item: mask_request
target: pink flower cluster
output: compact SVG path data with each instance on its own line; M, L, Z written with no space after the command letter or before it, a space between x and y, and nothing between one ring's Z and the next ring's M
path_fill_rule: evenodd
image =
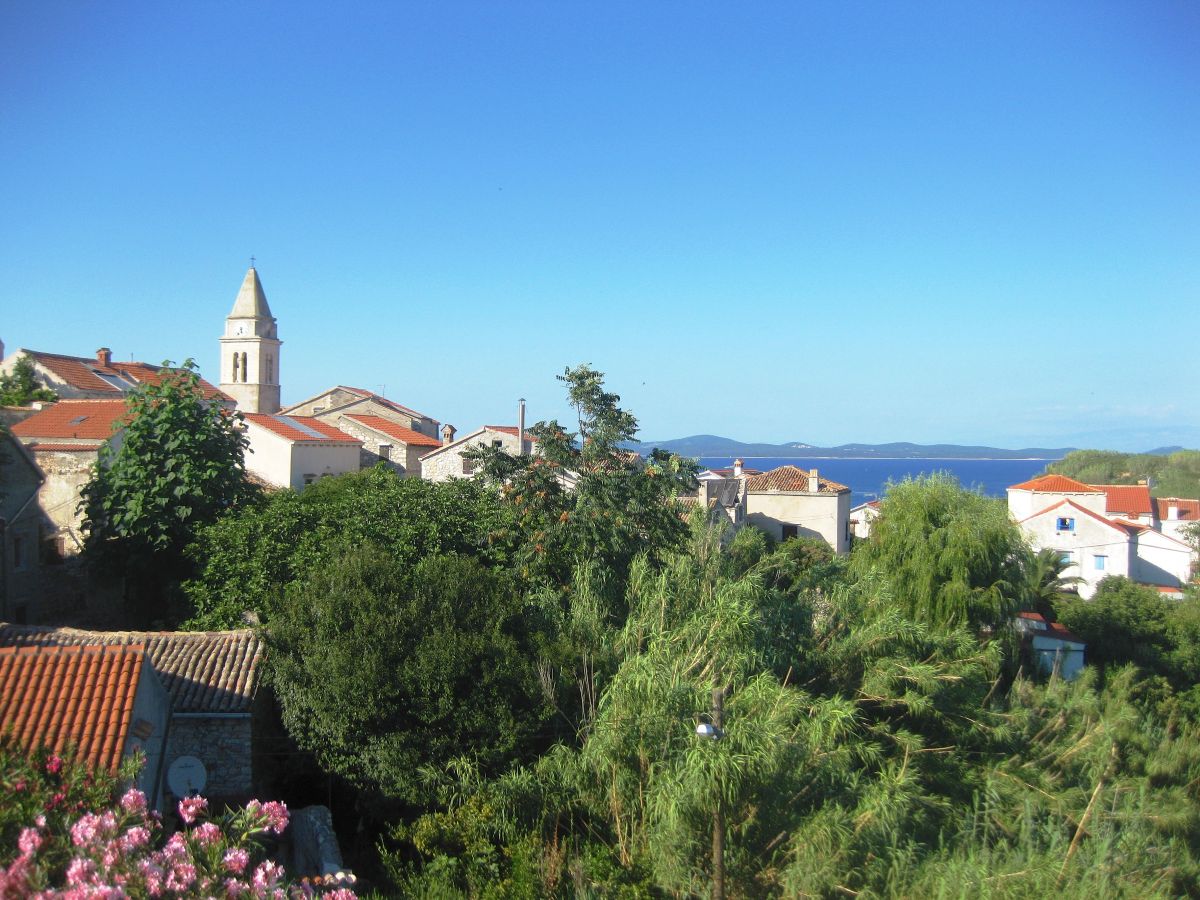
M52 835L44 817L39 815L32 826L21 829L17 844L20 854L7 869L0 867L0 900L19 897L60 898L192 897L267 898L274 900L319 896L336 900L353 900L355 894L345 886L325 891L306 882L291 883L280 864L268 859L254 864L254 855L262 852L255 839L267 833L281 834L288 826L289 814L284 803L252 801L242 810L224 816L220 822L196 820L207 815L207 801L200 797L183 799L178 806L180 819L189 827L173 834L155 850L161 827L158 815L149 811L145 796L135 789L126 792L111 809L84 813L69 826L68 835ZM51 870L63 871L54 860L54 847L69 854L62 885L51 885Z

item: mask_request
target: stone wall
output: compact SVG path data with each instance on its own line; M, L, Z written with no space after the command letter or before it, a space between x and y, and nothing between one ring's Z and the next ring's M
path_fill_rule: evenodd
M212 717L175 715L172 719L167 754L168 765L180 756L191 755L201 760L207 771L207 784L204 793L210 800L238 802L249 798L254 793L253 740L253 721L250 715L235 717Z

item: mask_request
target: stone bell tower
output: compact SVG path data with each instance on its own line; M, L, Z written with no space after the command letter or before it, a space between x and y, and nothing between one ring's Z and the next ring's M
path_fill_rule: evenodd
M271 312L255 267L251 265L245 276L230 314L226 319L225 331L221 339L221 362L220 389L235 399L239 411L274 414L280 410L279 362L281 342L277 336L277 323Z

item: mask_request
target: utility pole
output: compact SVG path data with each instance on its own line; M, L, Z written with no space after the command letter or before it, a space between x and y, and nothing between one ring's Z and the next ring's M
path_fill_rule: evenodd
M725 895L724 884L724 857L725 827L722 797L719 786L714 814L712 844L713 887L712 896L713 900L724 900ZM724 687L715 687L712 692L712 723L715 727L718 736L723 732L723 707Z

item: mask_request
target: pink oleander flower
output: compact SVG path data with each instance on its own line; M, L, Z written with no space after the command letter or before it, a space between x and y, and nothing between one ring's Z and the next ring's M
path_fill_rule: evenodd
M196 867L192 864L187 862L179 862L173 865L167 876L165 885L168 890L179 892L186 890L196 879L197 873Z
M256 800L250 800L246 806L246 810L256 816L262 816L266 818L266 829L280 835L288 826L290 815L285 804L280 801L270 801L264 804Z
M161 861L168 865L175 861L189 858L190 854L185 833L176 831L168 840L160 852Z
M92 813L86 813L71 826L70 831L72 841L75 846L88 846L94 842L100 829L100 817Z
M41 845L43 838L39 831L35 828L27 827L22 830L19 836L18 843L18 848L23 855L29 856L35 853Z
M45 815L40 814L35 817L34 822L36 827L40 829L44 829L47 825L47 821Z
M209 846L219 842L223 836L220 827L211 822L205 822L197 827L191 834L200 846Z
M223 882L226 898L236 898L245 894L249 891L249 887L246 883L234 878L228 878Z
M152 896L158 896L162 893L163 873L163 868L151 859L141 859L138 864L138 868L146 886L147 892Z
M178 808L180 818L187 824L192 824L203 810L207 809L207 800L199 796L182 799L179 803Z
M272 860L267 860L259 864L254 872L252 881L256 889L269 891L273 890L276 886L283 873L281 867Z
M48 774L58 774L61 772L63 765L63 760L56 754L52 754L47 760L45 764L45 769Z
M136 849L148 844L151 836L149 829L143 826L131 826L119 839L119 844L121 848L125 853L129 853Z
M147 808L147 802L144 793L136 788L131 788L120 798L120 806L126 813L137 814L144 813Z
M227 850L224 855L222 861L225 868L228 872L235 874L242 874L249 862L250 857L248 851L239 847L235 847Z
M68 886L77 887L91 883L94 879L96 868L95 863L89 859L77 857L69 864L66 875Z
M333 891L326 892L321 895L326 900L358 900L356 893L348 888L339 888Z

